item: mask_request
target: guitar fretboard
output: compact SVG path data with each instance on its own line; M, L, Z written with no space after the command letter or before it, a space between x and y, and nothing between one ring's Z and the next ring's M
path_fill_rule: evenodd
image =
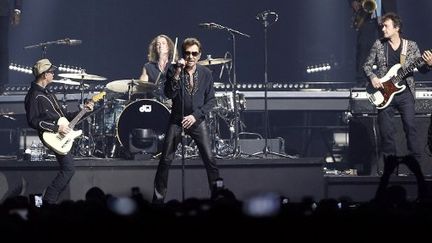
M421 66L425 64L424 60L420 57L414 63L410 64L407 68L403 69L400 69L400 70L397 75L393 80L394 80L394 83L400 82L406 75L414 71L414 69Z

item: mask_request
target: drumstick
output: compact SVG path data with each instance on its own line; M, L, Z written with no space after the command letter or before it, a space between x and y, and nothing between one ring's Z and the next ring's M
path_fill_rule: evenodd
M170 63L175 64L176 63L175 60L176 53L177 51L178 37L176 37L175 40L174 52L173 53L172 62Z

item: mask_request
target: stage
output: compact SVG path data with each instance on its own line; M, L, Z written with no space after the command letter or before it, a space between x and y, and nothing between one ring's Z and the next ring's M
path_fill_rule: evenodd
M218 160L221 176L224 180L225 187L233 191L238 199L244 200L251 196L261 193L274 192L290 199L291 202L298 202L306 198L312 198L317 201L325 198L348 199L358 202L366 202L373 198L379 181L379 176L330 175L324 171L325 163L322 158L276 159L255 159L238 159ZM145 160L132 160L89 158L75 159L76 172L61 200L69 199L74 200L84 199L86 191L92 187L99 187L107 193L116 196L130 196L132 187L138 187L145 197L149 199L152 194L154 176L158 161L153 159ZM52 180L57 170L57 165L56 161L29 162L3 158L0 164L0 201L10 196L42 193L46 185ZM185 183L184 192L186 198L194 197L201 198L209 197L209 192L206 174L200 159L186 159L185 164ZM182 196L181 169L181 160L174 160L170 173L167 200L176 199L181 200ZM394 175L391 179L391 184L402 185L407 190L409 199L415 199L417 195L415 178L411 176L398 176Z

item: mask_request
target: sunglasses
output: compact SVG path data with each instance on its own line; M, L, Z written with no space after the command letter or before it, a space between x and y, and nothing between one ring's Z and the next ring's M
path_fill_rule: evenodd
M192 51L194 52L186 51L184 53L185 56L188 56L192 54L192 56L196 57L197 56L201 53L200 52Z

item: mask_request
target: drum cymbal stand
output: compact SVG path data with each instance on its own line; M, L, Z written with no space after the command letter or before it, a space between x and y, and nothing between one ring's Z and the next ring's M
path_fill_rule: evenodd
M128 102L131 102L132 100L132 95L134 91L134 86L138 85L134 83L136 82L135 81L133 78L130 83L128 85Z
M87 116L79 122L77 124L84 122L82 126L83 130L83 134L80 138L77 144L78 146L78 151L79 155L84 156L92 156L94 151L94 147L95 147L93 136L91 130L91 122L88 121L89 116ZM80 108L85 110L84 105L85 101L84 100L84 89L85 91L84 79L85 69L81 69L80 72L81 76L80 83Z
M98 143L99 142L101 142L101 148L97 149L96 143L97 143L94 138L93 141L95 141L94 155L96 153L102 155L103 155L104 158L113 157L109 155L107 157L107 146L108 140L107 142L106 125L106 111L109 106L111 102L110 100L107 100L106 96L104 96L102 105L95 110L93 112L91 116L93 116L93 121L92 125L93 129L93 135L96 135ZM98 112L102 112L101 115L102 115L100 119L102 123L98 123L96 114L100 113ZM95 133L99 132L95 128L98 127L100 132L97 134Z

